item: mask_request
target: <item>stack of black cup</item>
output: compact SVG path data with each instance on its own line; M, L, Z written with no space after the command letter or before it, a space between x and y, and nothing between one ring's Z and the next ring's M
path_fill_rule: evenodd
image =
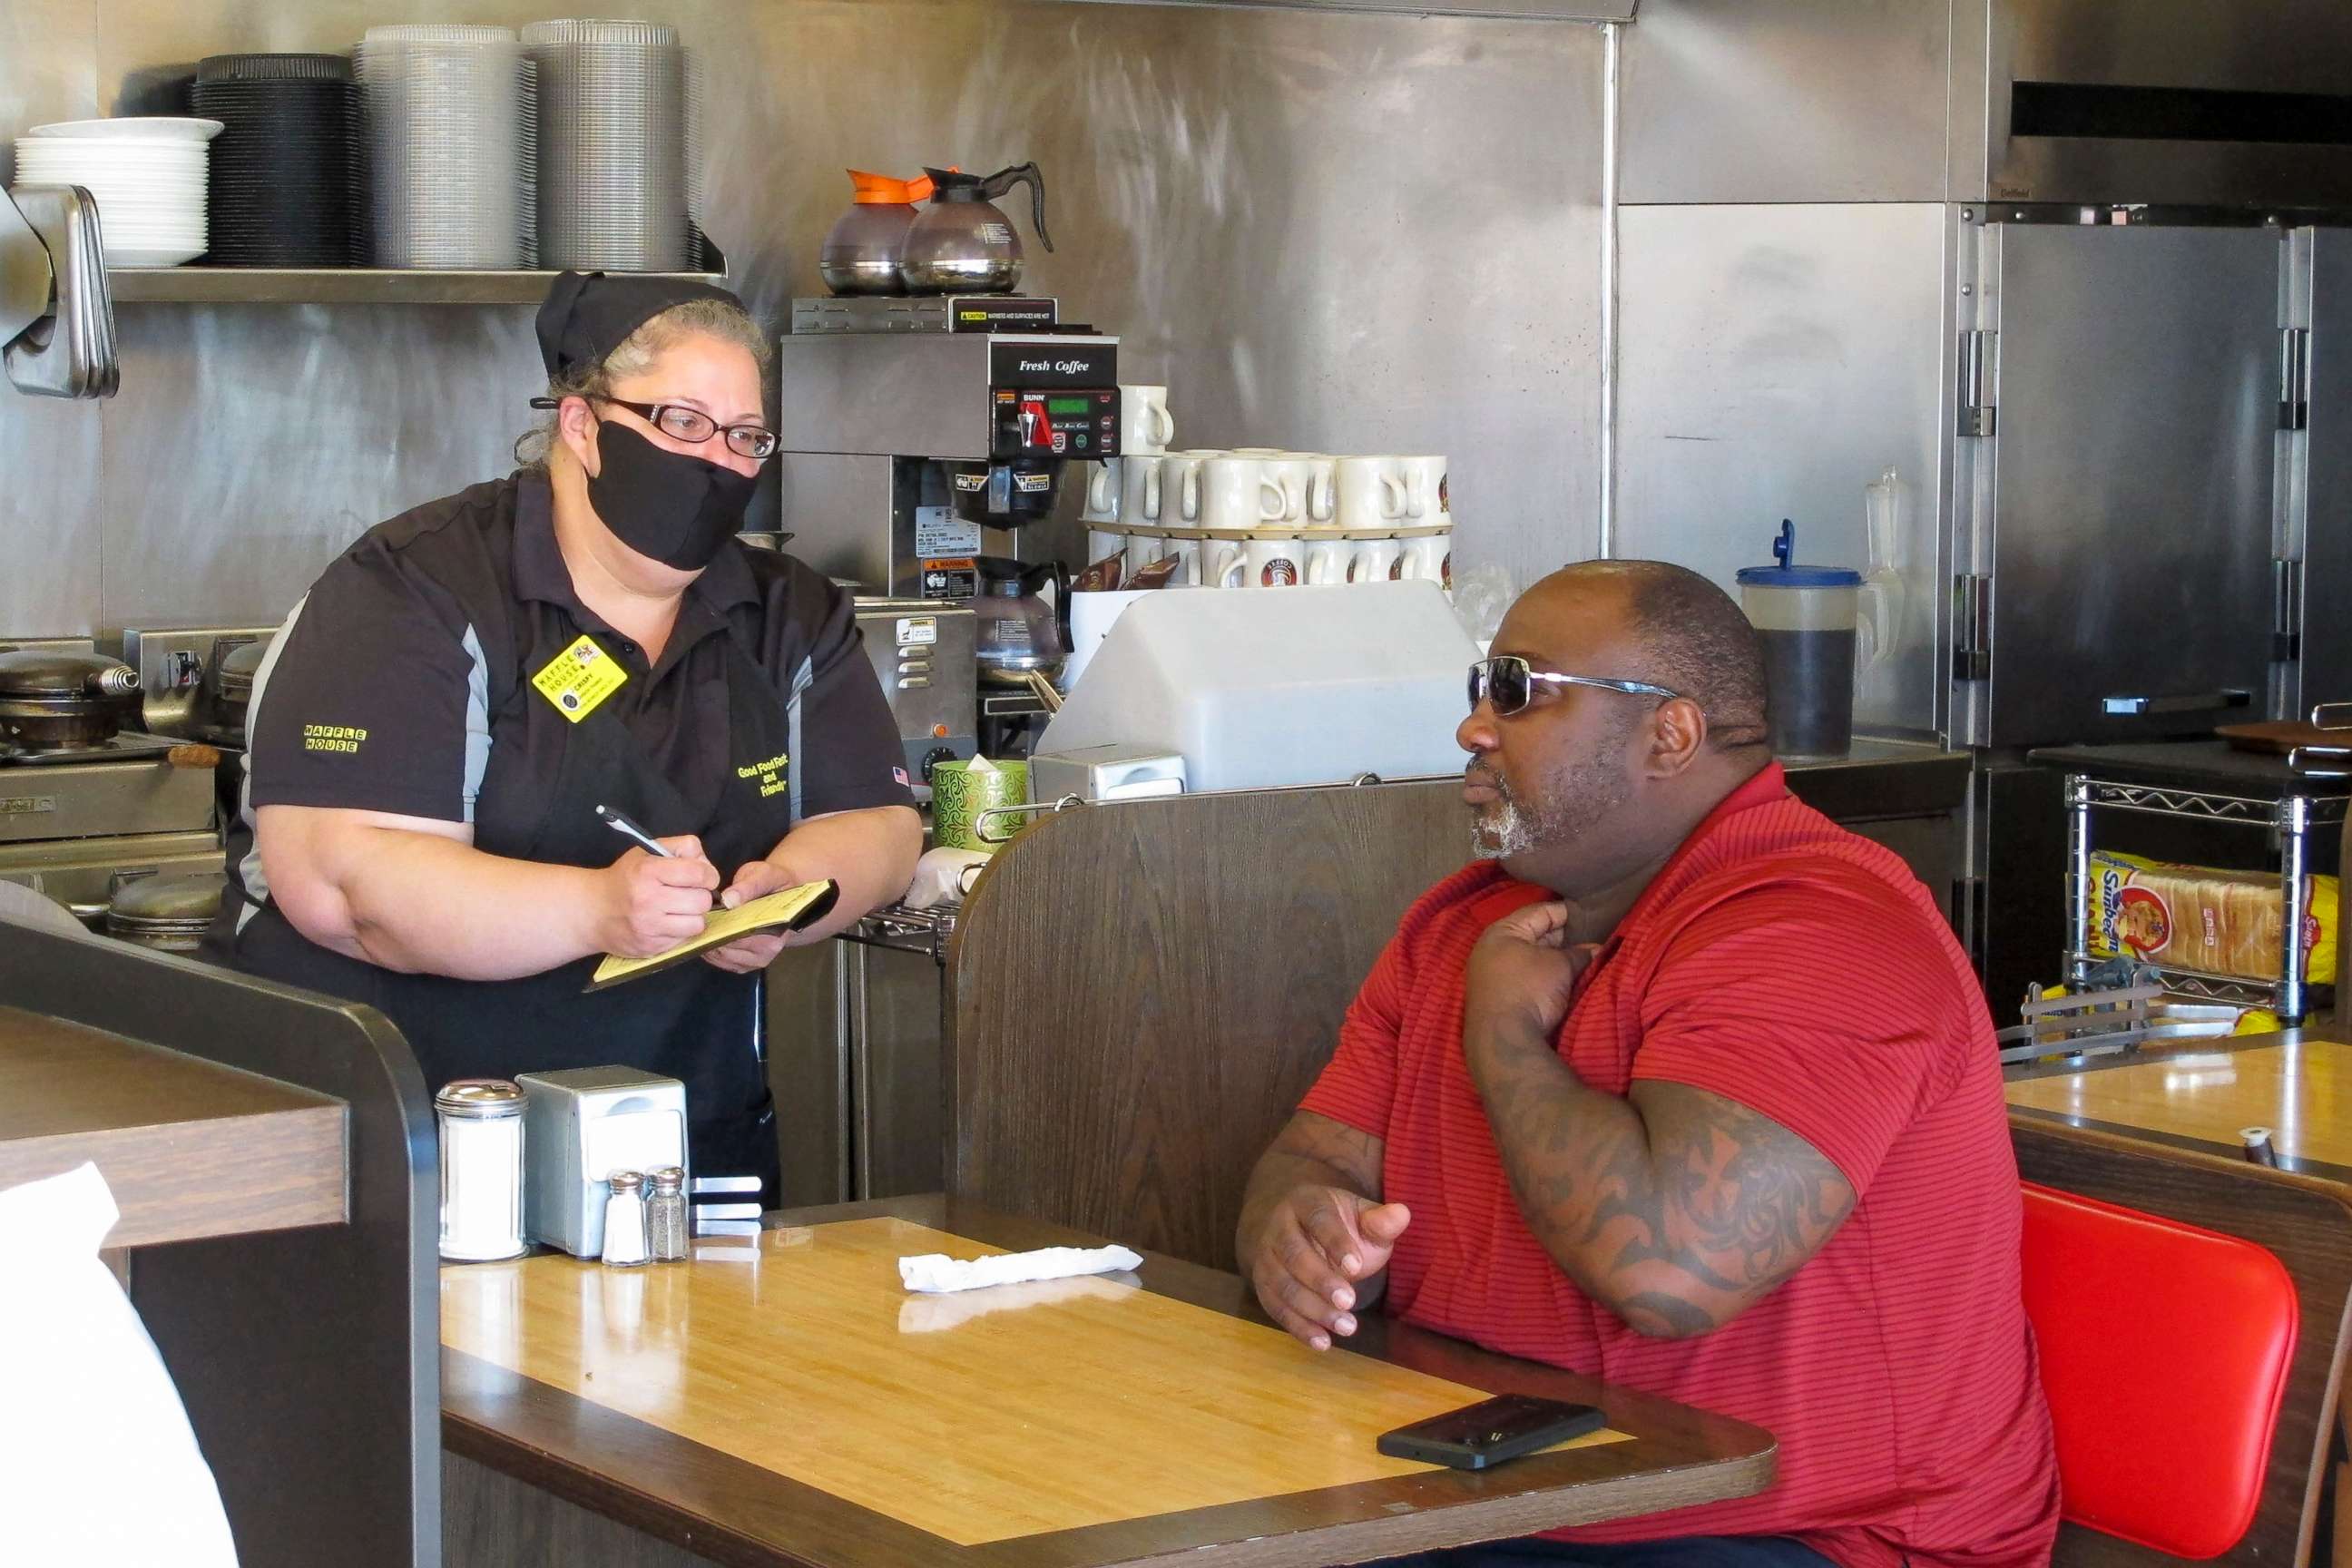
M305 268L363 266L368 259L363 139L359 95L350 58L326 54L243 54L209 57L200 62L190 99L194 114L220 121L225 129L211 144L209 265Z

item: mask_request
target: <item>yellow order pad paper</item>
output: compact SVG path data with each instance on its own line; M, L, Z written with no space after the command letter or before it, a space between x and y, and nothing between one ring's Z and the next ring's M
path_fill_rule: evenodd
M598 966L586 990L593 992L628 982L667 968L740 938L769 931L797 931L815 922L832 910L838 897L838 884L829 879L782 889L749 901L732 910L715 909L707 916L704 932L661 952L639 959L607 954Z

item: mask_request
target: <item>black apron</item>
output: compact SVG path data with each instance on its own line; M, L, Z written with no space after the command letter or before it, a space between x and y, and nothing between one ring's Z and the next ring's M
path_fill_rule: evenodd
M595 956L520 980L483 982L387 971L309 942L271 901L255 909L235 937L231 963L248 972L377 1007L401 1029L416 1054L429 1090L453 1079L613 1064L678 1078L686 1086L692 1163L697 1174L761 1176L764 1204L774 1205L780 1176L773 1105L765 1082L758 977L729 973L699 960L593 994L583 994ZM725 701L729 762L705 799L692 799L656 768L623 721L622 711L649 697L655 679L640 670L577 724L563 720L527 678L563 653L578 635L547 605L516 605L518 624L530 629L518 669L493 679L490 752L476 805L474 847L502 858L586 868L608 867L628 846L593 815L600 803L627 815L657 837L696 834L726 885L742 864L765 856L793 826L786 773L738 769L732 763L786 755L789 726L785 695L727 629ZM526 755L520 730L530 722L560 724L567 736L551 782L499 762ZM612 654L613 633L590 632Z

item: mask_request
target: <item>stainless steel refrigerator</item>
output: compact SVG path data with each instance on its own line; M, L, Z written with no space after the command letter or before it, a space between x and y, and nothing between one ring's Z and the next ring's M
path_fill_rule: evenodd
M1613 553L1675 558L1726 582L1792 516L1804 560L1865 565L1863 488L1890 467L1900 475L1904 518L1891 543L1902 592L1895 648L1862 679L1856 717L1876 731L1944 741L1975 753L1968 868L1952 900L1998 1012L2011 1008L2027 978L2056 979L2063 943L2064 830L2057 778L2024 762L2032 746L2202 733L2227 721L2286 716L2352 689L2352 7L2307 0L2147 0L2123 12L2092 0L1908 0L1829 9L1793 0L1646 0L1624 37L1610 537Z

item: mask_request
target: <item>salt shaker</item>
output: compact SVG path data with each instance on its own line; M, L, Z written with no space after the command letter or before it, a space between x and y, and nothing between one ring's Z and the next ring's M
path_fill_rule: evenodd
M501 1079L455 1079L436 1095L440 1172L439 1257L454 1261L482 1261L516 1258L528 1250L522 1231L523 1095L518 1085Z
M651 1257L657 1261L683 1260L688 1256L688 1233L683 1169L672 1165L650 1172L651 1195L646 1202L646 1222Z
M631 1267L648 1262L646 1226L646 1207L642 1194L645 1178L636 1171L615 1170L607 1176L610 1194L606 1201L602 1261L608 1266Z

